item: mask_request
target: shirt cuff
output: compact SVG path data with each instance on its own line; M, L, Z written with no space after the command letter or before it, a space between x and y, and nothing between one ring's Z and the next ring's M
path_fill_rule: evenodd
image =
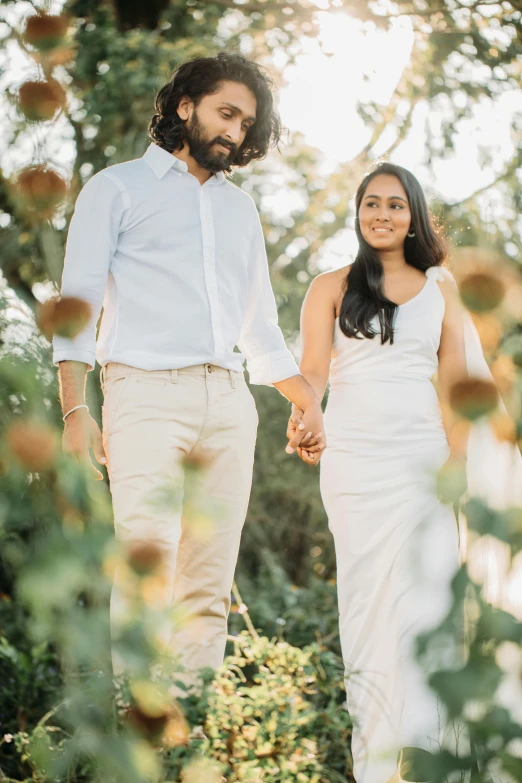
M88 371L92 371L95 365L96 357L95 353L90 351L72 348L66 348L62 349L56 349L53 353L53 365L58 366L59 362L67 360L82 362L88 365Z
M262 355L253 359L247 360L247 368L250 383L256 385L266 385L270 386L294 376L300 375L300 371L295 360L289 351L285 350Z

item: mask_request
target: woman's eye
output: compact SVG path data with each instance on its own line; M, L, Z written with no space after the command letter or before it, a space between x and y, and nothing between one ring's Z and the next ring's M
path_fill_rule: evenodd
M231 114L227 114L222 112L222 117L226 119L230 119L232 115Z
M392 208L403 209L404 207L402 205L398 204L394 204L393 203Z

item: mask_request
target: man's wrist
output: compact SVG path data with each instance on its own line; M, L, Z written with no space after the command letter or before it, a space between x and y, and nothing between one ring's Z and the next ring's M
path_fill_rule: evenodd
M76 415L81 414L84 412L89 413L89 410L87 404L83 402L76 405L70 406L64 413L62 419L66 424L67 420Z

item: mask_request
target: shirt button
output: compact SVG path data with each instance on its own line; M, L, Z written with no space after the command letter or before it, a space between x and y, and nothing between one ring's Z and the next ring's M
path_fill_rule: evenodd
M212 367L211 365L207 365L207 370L210 374L212 371Z

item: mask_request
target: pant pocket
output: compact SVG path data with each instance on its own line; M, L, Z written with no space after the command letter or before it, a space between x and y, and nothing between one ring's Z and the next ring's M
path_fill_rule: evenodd
M118 412L118 406L124 391L130 381L131 373L105 382L103 386L104 400L102 407L102 425L103 433L107 436L113 432L117 418Z

